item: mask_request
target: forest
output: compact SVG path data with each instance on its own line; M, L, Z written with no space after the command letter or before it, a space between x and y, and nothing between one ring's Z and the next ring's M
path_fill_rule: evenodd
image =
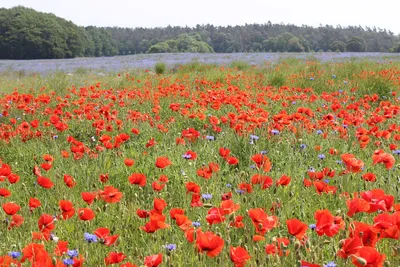
M264 24L250 24L231 26L197 25L193 27L174 26L151 28L136 27L138 28L81 26L52 14L40 12L21 6L8 9L0 7L0 59L39 59L89 57L98 57L150 53L176 53L180 52L203 53L268 52L400 52L400 36L386 29L357 26L341 27L343 26L322 25L315 27L305 25L299 26L288 24L274 24L269 21Z

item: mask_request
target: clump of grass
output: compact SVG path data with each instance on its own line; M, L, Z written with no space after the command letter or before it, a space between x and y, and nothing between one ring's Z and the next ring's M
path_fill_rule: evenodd
M274 74L269 81L269 84L276 87L280 87L286 84L286 80L285 76L281 73L279 72Z
M157 75L158 74L160 75L165 73L167 68L166 64L163 62L158 62L157 64L156 62L154 69Z
M251 67L250 66L248 62L242 61L232 61L229 66L231 68L232 68L242 71L247 69Z

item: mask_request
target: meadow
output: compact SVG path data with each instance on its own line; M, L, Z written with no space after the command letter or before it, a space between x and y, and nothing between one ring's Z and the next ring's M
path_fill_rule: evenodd
M306 267L365 266L369 267L398 266L400 262L400 122L400 62L389 60L325 61L288 58L277 62L254 65L241 61L220 65L191 62L174 67L160 63L144 69L99 72L83 68L71 73L59 71L47 74L4 71L0 76L0 219L0 266L263 266L301 266Z

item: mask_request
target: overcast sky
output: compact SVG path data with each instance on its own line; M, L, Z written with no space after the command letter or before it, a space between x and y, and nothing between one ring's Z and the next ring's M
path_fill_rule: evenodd
M334 0L330 1L318 0L249 0L245 1L231 0L200 0L195 1L183 0L103 0L0 0L0 7L10 8L17 5L27 6L43 12L49 12L83 26L93 25L98 26L145 27L186 26L194 26L198 24L213 24L214 26L239 25L268 22L301 25L317 26L321 24L348 26L373 26L390 30L396 34L400 34L399 12L400 8L400 0L383 0L379 1L363 0Z

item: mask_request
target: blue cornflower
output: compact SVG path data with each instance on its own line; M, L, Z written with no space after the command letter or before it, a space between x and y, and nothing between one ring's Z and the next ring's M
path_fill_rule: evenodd
M227 185L226 183L226 187L231 188L232 186L232 185L228 183Z
M305 144L301 144L300 147L301 149L305 149L307 146Z
M336 75L332 74L332 78L335 79L336 77Z
M263 150L259 152L261 153L260 154L264 155L268 154L268 151L264 150Z
M250 138L252 140L259 140L259 136L255 135L252 135L251 133Z
M343 93L343 90L339 90L339 93Z
M250 165L250 169L256 169L256 165Z
M244 194L245 192L245 190L240 189L236 189L236 192L239 194Z
M207 134L206 139L210 141L214 141L215 140L214 136L208 135Z
M64 259L63 261L64 265L69 266L73 264L74 262L75 261L71 258L67 258L69 259Z
M326 183L327 184L331 181L327 179L323 181Z
M165 247L167 250L172 251L176 250L177 246L176 244L167 244Z
M58 139L58 135L55 135L54 134L53 139Z
M312 77L309 78L311 79L309 80L314 81L314 78Z
M196 227L200 227L201 225L201 223L196 221L194 222L192 222L192 226Z
M78 255L79 255L77 250L67 250L67 255L72 258L74 257L78 257Z
M325 265L323 266L326 267L335 267L338 265L336 264L332 261L330 262L329 262Z
M97 241L97 236L93 234L88 233L84 233L84 237L87 242L92 243L96 243Z
M311 230L315 230L316 228L316 224L310 224L309 227Z
M395 150L394 149L393 154L398 155L400 155L400 150Z
M344 84L347 85L348 83L348 81L344 81Z
M316 169L312 167L309 167L308 171L311 172L316 172Z
M319 154L318 156L319 160L320 158L321 160L326 158L327 157L323 154Z
M292 104L295 105L296 103L297 102L293 101Z
M281 132L278 130L274 129L270 131L272 132L271 133L274 135L277 135Z
M207 194L202 194L202 198L205 200L208 200L212 198L212 194L211 194L205 193Z
M15 259L21 256L21 253L16 251L13 251L7 254L14 259Z
M193 157L189 154L185 154L181 156L183 157L181 158L188 159L192 158Z
M322 130L318 130L315 132L319 135L323 133L323 131Z
M344 162L340 160L336 160L337 165L338 164L342 164Z

